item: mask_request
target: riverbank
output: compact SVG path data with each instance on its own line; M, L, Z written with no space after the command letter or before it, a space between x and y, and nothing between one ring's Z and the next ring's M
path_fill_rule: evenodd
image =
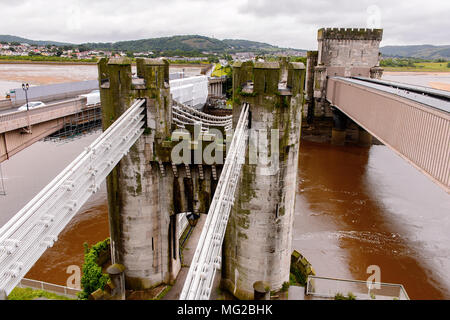
M420 71L422 72L412 71L385 71L383 74L382 80L387 80L401 82L416 85L424 86L442 90L450 91L450 72L439 72L435 71L429 72Z

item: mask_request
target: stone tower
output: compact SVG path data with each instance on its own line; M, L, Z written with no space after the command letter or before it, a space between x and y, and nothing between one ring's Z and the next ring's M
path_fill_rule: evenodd
M325 100L327 77L333 76L352 77L362 77L381 78L383 69L379 67L380 55L379 46L382 39L383 29L335 28L323 28L318 30L318 42L317 65L314 69L314 91L313 95L316 101L315 112L315 116L331 116L331 111ZM309 77L306 82L311 82Z
M293 63L285 64L286 70L281 70L278 62L250 62L238 62L233 65L233 121L235 126L244 102L249 103L250 107L249 123L251 135L245 161L239 178L234 205L231 212L224 241L222 269L222 285L239 299L253 299L253 284L258 281L266 281L273 290L281 288L283 283L289 280L292 229L294 210L303 92L305 69L303 63ZM259 160L255 161L255 156L252 152L257 144ZM282 75L286 75L285 81L280 82Z
M181 266L178 254L178 239L175 239L176 225L177 201L184 201L183 196L178 195L174 201L174 188L177 184L172 173L162 174L159 162L166 159L171 152L164 146L171 133L171 100L169 86L169 74L167 61L148 59L137 60L137 77L132 77L131 60L124 58L104 58L99 61L98 65L104 129L108 128L138 97L146 100L145 129L144 133L132 147L110 174L107 179L107 184L112 260L125 266L126 289L145 289L163 283L169 283L174 280Z

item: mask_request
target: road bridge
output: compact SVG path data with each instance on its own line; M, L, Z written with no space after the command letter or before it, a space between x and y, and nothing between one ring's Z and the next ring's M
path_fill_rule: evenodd
M44 107L27 111L17 111L13 109L4 110L0 116L0 163L8 159L17 153L36 142L62 129L67 125L75 126L101 119L101 103L86 105L86 98L76 97L48 104ZM202 108L208 96L208 79L205 75L186 78L181 78L176 74L170 74L171 79L169 82L173 99L179 103L198 109ZM46 93L46 100L70 96L76 94L85 92L98 87L98 81L93 85L91 80L72 84L62 84L46 86L32 87L33 91L29 98L42 99ZM17 97L18 101L23 98ZM48 94L51 90L52 94Z

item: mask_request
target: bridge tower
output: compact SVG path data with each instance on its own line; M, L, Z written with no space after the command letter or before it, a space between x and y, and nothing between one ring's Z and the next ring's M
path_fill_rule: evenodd
M292 230L297 171L305 66L301 63L286 63L287 70L281 70L279 62L249 62L236 62L233 67L233 121L235 127L243 103L249 103L250 107L249 121L250 133L249 149L238 182L234 204L230 216L224 242L222 268L222 285L239 299L254 299L253 284L258 281L266 281L273 290L280 289L284 281L289 281ZM255 151L257 145L258 158L255 162Z
M327 81L328 77L338 76L345 77L367 77L380 79L384 70L379 66L380 57L379 46L382 39L383 29L333 28L323 28L318 30L318 51L308 52L307 59L308 72L307 75L307 90L308 118L310 123L313 117L333 117L332 144L343 144L345 139L345 131L350 120L341 112L331 106L326 100ZM359 142L363 145L371 144L371 136L359 127Z
M171 100L169 84L169 66L166 61L153 59L137 59L137 77L132 76L131 61L127 58L102 58L98 64L104 129L108 128L116 119L132 105L135 99L146 99L146 127L144 133L109 175L107 179L107 184L112 262L125 265L125 278L126 288L135 290L151 288L162 283L170 283L174 281L181 267L179 251L177 214L189 210L187 203L185 185L193 185L185 182L186 174L183 170L173 172L170 159L172 124Z

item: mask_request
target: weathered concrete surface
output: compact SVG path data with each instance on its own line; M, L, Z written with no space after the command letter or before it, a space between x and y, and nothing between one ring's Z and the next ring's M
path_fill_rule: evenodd
M145 132L109 175L107 181L110 229L113 263L120 263L126 266L125 276L127 289L146 289L164 283L170 283L176 276L181 266L178 256L178 242L176 238L176 222L174 208L174 185L183 184L182 177L175 179L172 171L162 174L158 163L154 162L159 142L166 140L171 132L170 93L167 85L168 65L163 61L145 60L138 63L138 74L142 76L143 81L135 81L131 76L131 60L122 59L102 59L99 63L99 72L103 113L103 123L105 129L110 125L131 105L135 98L145 98L147 102L147 127Z
M249 155L247 150L246 162L243 166L236 193L235 202L231 212L223 247L222 278L222 285L239 299L253 299L254 290L252 285L257 281L267 281L273 291L281 288L283 282L288 281L290 262L292 229L297 171L297 159L299 144L304 78L305 71L303 64L289 64L286 89L281 90L278 86L281 73L278 63L256 63L247 62L234 64L233 75L234 100L233 111L233 123L236 124L243 102L250 103L251 121L251 130L266 130L267 147L259 150L260 154L273 157L274 161L279 163L277 170L271 170L271 164L249 164ZM279 155L270 155L271 141L271 129L279 129ZM253 81L252 85L246 86L247 81Z

